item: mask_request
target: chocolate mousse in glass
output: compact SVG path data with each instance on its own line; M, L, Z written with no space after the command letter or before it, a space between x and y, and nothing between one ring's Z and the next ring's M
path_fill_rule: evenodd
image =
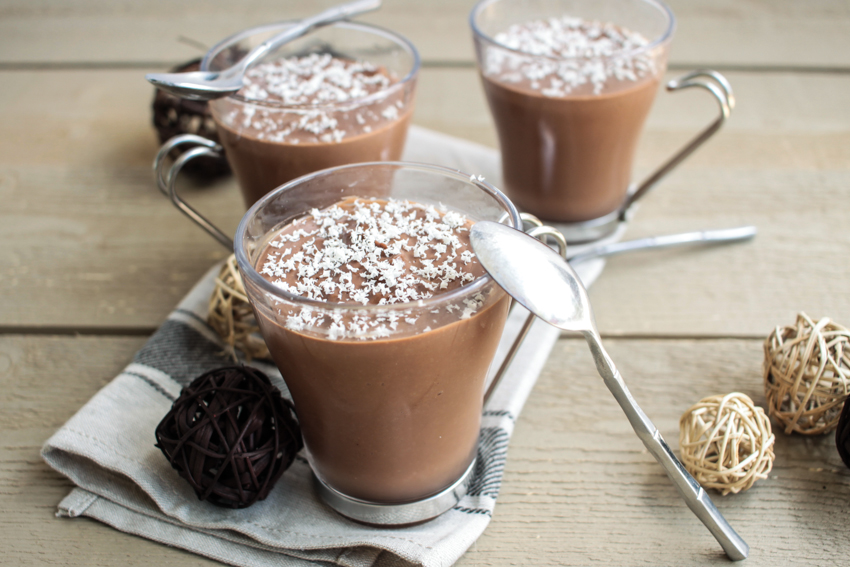
M413 45L403 37L375 26L349 22L341 22L316 30L283 46L246 72L244 87L236 94L210 102L211 112L230 165L234 171L248 208L269 191L293 179L318 170L350 163L400 159L413 109L419 57ZM233 64L252 48L291 24L287 22L250 29L228 38L211 49L202 61L201 70L221 70Z
M498 131L502 157L504 190L520 209L554 222L577 223L598 219L617 211L625 200L630 184L633 160L642 128L666 68L668 48L675 23L671 11L657 0L483 0L476 5L470 17L484 90Z
M456 171L435 166L397 163L357 164L326 170L297 179L262 198L247 212L236 232L236 257L264 339L292 395L310 461L322 496L333 508L354 519L375 524L407 524L429 519L453 506L463 494L475 459L487 373L501 336L511 299L483 270L469 246L469 228L478 220L501 221L520 228L519 214L505 196L487 184Z

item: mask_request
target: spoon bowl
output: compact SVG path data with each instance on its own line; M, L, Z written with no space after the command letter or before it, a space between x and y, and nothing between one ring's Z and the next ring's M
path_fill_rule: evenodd
M592 353L598 372L626 415L639 438L663 468L689 507L716 538L730 559L741 560L747 557L749 549L746 543L727 522L704 490L685 469L672 452L652 422L641 409L629 391L613 361L603 347L586 290L575 272L563 257L535 238L507 226L489 221L475 223L470 232L471 245L483 267L506 292L535 315L552 325L564 330L582 333Z
M480 262L492 277L523 306L543 320L563 330L579 332L593 325L593 321L586 290L568 263L559 255L536 239L514 230L508 233L489 225L504 226L481 222L474 226L470 235L473 247ZM524 238L514 239L514 232ZM559 261L550 261L553 254Z
M381 0L359 0L337 6L305 19L275 35L253 49L235 65L220 72L199 71L179 73L151 73L146 75L146 79L159 88L181 98L204 101L217 99L238 92L242 87L245 72L267 55L289 42L305 35L314 29L378 9L381 5Z
M237 74L223 77L223 72L194 71L193 72L171 73L153 73L146 75L146 79L158 88L184 99L205 101L223 97L237 92L243 85L243 74Z

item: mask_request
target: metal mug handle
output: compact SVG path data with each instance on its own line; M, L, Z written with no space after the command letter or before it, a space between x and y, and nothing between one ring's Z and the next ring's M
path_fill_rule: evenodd
M619 210L619 221L626 221L630 207L647 193L665 176L717 132L728 118L735 105L735 99L731 86L726 78L719 72L707 69L694 71L667 82L666 89L671 92L691 88L702 88L712 94L719 104L720 114L711 124L702 131L638 185L636 189L629 194Z
M219 144L208 139L194 134L183 134L170 139L160 148L153 162L154 173L157 186L162 193L169 198L176 207L231 252L233 251L233 240L197 211L180 198L176 191L176 180L180 171L187 162L201 156L221 157L222 148ZM173 149L179 146L189 144L197 146L182 153L165 173L164 169L165 159Z
M502 363L490 383L484 395L484 405L488 401L500 381L506 373L528 333L537 316L530 312L519 333L512 344ZM559 252L567 260L567 242L563 234L558 230L549 226L545 226L536 216L526 213L521 213L521 217L525 225L530 225L524 232L545 242L549 236L554 240Z
M221 157L221 145L206 138L191 134L184 134L170 139L159 150L153 163L154 174L157 186L162 193L168 197L177 208L229 250L233 251L233 240L227 236L211 222L180 198L176 191L175 182L180 170L189 161L201 156ZM491 381L484 396L484 403L486 403L510 365L528 333L536 317L532 312L527 318L498 370ZM562 233L554 228L546 226L533 215L522 213L521 217L524 223L531 227L525 231L530 235L545 241L548 236L554 239L562 256L567 259L567 243ZM187 144L193 144L199 146L187 150L178 157L166 173L164 169L165 159L174 148Z

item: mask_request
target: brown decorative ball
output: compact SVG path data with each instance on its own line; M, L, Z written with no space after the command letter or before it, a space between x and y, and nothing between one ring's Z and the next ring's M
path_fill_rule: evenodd
M850 469L850 402L845 401L838 423L836 433L836 445L840 456L845 465Z
M770 423L762 408L754 406L753 401L746 395L739 392L705 398L686 411L681 417L679 444L682 464L703 487L718 489L723 495L748 490L758 480L767 478L775 457L773 450L775 438L772 433Z
M252 309L249 303L241 276L234 255L229 255L216 280L216 284L210 299L207 320L209 324L229 347L231 356L236 359L234 348L241 350L249 362L252 358L267 359L271 356L267 346L261 335Z
M212 370L197 378L183 390L169 412L156 428L157 445L180 476L189 482L200 499L223 507L243 508L265 498L303 445L299 427L294 417L294 408L262 372L246 366L232 366Z
M850 331L826 317L815 322L804 313L799 313L795 325L775 328L764 343L764 383L769 415L784 427L785 433L822 434L828 433L836 428L843 403L850 393Z
M219 141L215 123L213 119L207 102L183 99L161 90L157 88L153 103L153 123L161 145L176 135L187 134L195 134L217 142ZM230 174L231 170L226 159L209 156L200 156L187 163L181 171L200 180L210 180ZM201 67L199 58L169 70L173 72L197 71ZM176 159L187 147L173 149L169 157Z

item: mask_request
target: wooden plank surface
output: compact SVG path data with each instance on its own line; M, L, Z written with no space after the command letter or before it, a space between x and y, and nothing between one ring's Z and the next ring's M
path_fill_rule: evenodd
M26 337L5 335L0 337L0 428L3 433L0 447L0 563L7 565L34 566L51 564L100 566L115 565L165 565L171 562L189 566L220 564L188 553L120 533L98 522L87 520L66 522L55 517L57 504L72 488L72 483L45 465L39 454L43 442L123 368L142 345L145 338L75 337Z
M726 562L719 547L681 501L664 474L632 432L624 416L595 373L589 352L581 340L559 340L524 410L512 438L504 482L491 526L458 565L706 565ZM45 465L37 453L44 440L128 362L143 338L5 336L0 337L0 472L0 547L7 565L209 565L216 563L139 538L126 535L91 520L54 519L55 506L71 485ZM782 565L790 561L813 565L841 565L850 521L845 505L850 494L850 472L839 460L832 435L810 438L777 434L777 459L770 477L746 493L723 497L711 492L718 506L753 549L747 565ZM607 340L607 346L639 402L674 449L677 445L679 416L691 404L708 395L739 390L763 405L760 368L762 344L755 340Z
M37 455L42 443L121 369L208 266L225 255L222 249L176 212L154 189L149 166L157 145L150 124L151 90L141 75L200 54L205 46L246 26L310 14L338 0L224 1L6 0L0 8L0 249L0 563L14 565L216 565L212 561L119 532L90 520L58 520L52 515L71 484L49 469ZM845 203L850 181L850 4L843 0L669 0L679 20L670 60L676 70L705 66L727 69L739 103L725 130L645 199L626 237L755 223L761 234L750 244L710 249L646 253L612 259L590 293L606 343L639 402L675 448L680 413L705 395L741 390L762 405L761 340L774 325L790 323L799 309L850 324ZM516 426L500 499L491 525L459 565L690 565L727 564L718 546L678 498L665 476L639 443L595 372L583 342L561 339ZM777 462L770 478L744 494L712 498L753 548L747 565L842 565L849 523L850 474L836 454L833 435L811 439L777 433ZM495 147L497 138L475 74L467 17L472 0L385 0L381 12L362 18L407 35L420 49L426 66L421 76L415 123ZM715 115L714 104L698 92L659 96L640 147L636 178L646 173ZM232 180L204 188L184 183L183 194L222 226L233 230L243 210Z
M632 432L620 410L595 373L586 346L579 340L560 340L521 416L511 444L505 479L491 526L458 565L690 565L729 564L718 545L680 500L664 474ZM850 490L850 473L837 456L832 435L811 439L777 433L775 466L769 477L745 493L723 497L712 491L711 499L752 548L746 565L840 565L850 517L845 507ZM742 390L758 404L764 405L760 373L761 341L607 340L606 345L639 403L674 449L678 444L678 421L681 413L704 396Z
M291 0L285 3L272 0L250 0L241 3L193 0L176 3L163 0L144 2L105 0L60 1L6 0L0 7L0 65L122 64L153 62L172 64L201 54L198 44L209 46L239 30L264 23L302 17L339 2L335 0ZM794 0L669 0L670 5L679 20L672 51L672 64L680 66L786 67L850 68L850 5L841 0L802 2ZM473 0L386 0L381 10L361 19L389 28L411 38L427 62L471 63L474 57L467 19Z
M591 292L604 334L669 336L765 336L774 325L792 322L797 310L850 322L850 298L838 258L845 256L850 233L829 228L842 226L847 216L842 206L850 177L850 109L845 103L850 77L831 75L729 73L740 103L726 129L647 197L626 237L753 224L762 231L753 243L691 252L655 252L615 258ZM124 71L17 71L0 73L5 88L0 94L0 232L8 245L0 249L0 289L9 300L0 303L0 329L125 329L148 332L157 326L203 272L225 254L221 247L182 216L155 190L149 167L157 146L149 120L151 91L138 70ZM495 144L495 132L473 69L425 69L422 74L416 123L487 144ZM636 162L643 175L715 115L714 101L698 92L660 95ZM243 210L232 180L203 189L187 185L184 196L228 230L234 230ZM56 98L52 88L61 83L65 96Z

